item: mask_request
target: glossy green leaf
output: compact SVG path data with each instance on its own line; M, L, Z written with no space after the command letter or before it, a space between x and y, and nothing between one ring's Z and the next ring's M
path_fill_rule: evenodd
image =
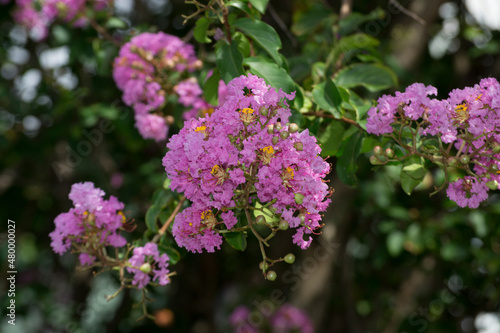
M367 64L359 63L347 67L339 71L334 78L336 84L345 88L351 88L359 86L363 86L371 92L375 92L392 87L397 85L397 78L394 72L389 68L380 64Z
M203 96L206 101L210 104L215 106L219 104L218 99L218 92L220 77L219 71L216 69L214 69L212 74L205 82L203 86Z
M296 84L285 70L274 63L269 62L264 59L266 58L258 57L254 57L245 59L244 64L250 67L250 72L256 75L265 79L267 83L274 87L278 89L281 88L284 92L289 93L296 91Z
M403 190L409 195L410 195L415 187L421 183L426 173L424 166L420 163L419 158L414 158L416 159L409 160L406 164L401 170L400 179ZM418 163L413 163L416 161Z
M162 254L164 253L168 255L169 259L169 264L174 265L181 259L181 254L174 248L170 246L161 243L158 245L158 249L161 255Z
M353 32L358 26L366 22L383 18L387 13L382 9L378 8L373 11L367 14L363 14L354 12L339 22L340 31L339 31L342 36L346 35ZM379 28L379 25L375 26Z
M355 50L361 50L365 51L367 48L379 46L380 42L378 40L366 34L362 33L358 33L353 35L352 35L341 38L337 44L333 48L331 56L334 62L336 61L340 54L345 54L348 52Z
M252 5L261 13L264 14L266 10L269 0L249 0Z
M312 32L321 24L324 19L331 15L331 11L321 4L316 3L312 5L310 9L306 11L297 11L297 12L294 18L294 22L290 30L297 36L302 36Z
M274 60L278 65L282 64L281 58L278 51L282 46L281 41L276 31L272 27L265 23L261 21L248 18L240 18L234 22L234 26L239 29L244 33L251 38L267 52Z
M331 79L327 79L325 82L315 86L313 90L313 98L316 103L323 109L332 113L336 119L340 119L342 117L343 113L341 108L342 98L339 91L336 86Z
M339 148L342 143L342 139L345 131L343 125L338 121L332 121L327 127L324 131L319 138L319 140L321 143L321 150L322 148L321 154L323 157L330 156L335 156Z
M197 20L194 28L193 31L194 38L200 43L207 43L211 42L211 39L207 37L207 31L210 24L210 20L206 17L202 17Z
M153 232L158 232L157 219L161 210L161 207L160 207L156 205L151 205L146 213L145 220L147 228Z
M339 156L336 167L337 174L340 180L344 183L348 185L355 185L357 182L356 174L357 168L357 164L356 162L361 150L364 134L358 131L353 134L347 140L342 143L341 153L337 154Z
M252 15L252 12L249 7L247 3L243 1L238 0L234 0L226 3L225 5L229 7L233 7L241 10L246 13L250 15Z
M243 57L236 44L236 43L229 45L225 43L220 43L216 49L216 63L219 70L220 75L224 82L228 83L234 78L244 74L244 71L242 65Z

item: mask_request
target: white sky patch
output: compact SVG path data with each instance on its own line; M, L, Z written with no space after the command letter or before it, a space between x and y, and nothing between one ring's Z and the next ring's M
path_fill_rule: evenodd
M464 0L465 3L468 10L471 14L477 21L479 24L483 25L492 30L500 30L500 1L496 0Z

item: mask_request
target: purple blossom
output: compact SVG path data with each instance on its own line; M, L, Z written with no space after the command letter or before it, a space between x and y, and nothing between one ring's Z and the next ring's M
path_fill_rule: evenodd
M475 180L477 179L467 176L462 179L458 179L454 182L449 185L447 190L447 194L450 199L456 202L458 206L462 207L478 208L480 203L488 198L488 187L482 182Z
M255 187L259 201L263 204L273 201L272 205L278 215L289 223L292 228L298 228L293 241L304 249L311 243L302 239L304 233L309 234L321 226L319 212L325 210L330 201L327 197L329 190L323 179L331 168L319 155L321 150L313 136L308 131L288 133L288 126L283 126L275 133L268 133L267 124L287 123L291 113L286 101L294 99L294 94L286 94L267 85L264 80L253 75L237 77L227 85L223 103L210 115L197 119L193 118L186 121L179 134L173 136L167 146L169 150L165 156L163 162L173 190L184 193L187 198L193 202L192 207L177 216L174 223L173 232L178 245L198 253L205 249L211 252L220 246L222 238L217 232L218 226L224 223L227 229L233 228L237 221L233 211L236 207L236 189L247 182L247 178L251 173L253 178L251 185ZM281 131L290 135L287 139L279 139ZM211 212L211 217L207 220L205 212Z
M67 213L61 213L54 219L55 229L49 235L51 239L51 246L56 253L61 254L69 250L72 245L81 250L86 248L89 244L88 238L90 234L96 235L100 243L99 245L119 247L126 245L126 241L124 237L119 234L126 219L122 211L125 205L118 201L116 197L112 196L107 200L102 199L105 193L100 189L95 187L93 183L89 182L77 183L73 185L69 194L69 198L73 201L74 207L70 209ZM81 263L90 264L93 256L89 254L80 257Z
M168 127L165 122L164 118L154 114L136 114L135 118L136 122L135 126L138 128L139 132L143 138L148 139L153 139L158 142L167 139Z
M170 283L169 272L169 259L168 255L164 253L160 255L157 244L153 243L147 243L142 247L138 247L134 248L132 257L128 261L127 272L134 274L132 284L137 286L137 288L141 289L148 285L152 281L157 281L159 285L163 286Z

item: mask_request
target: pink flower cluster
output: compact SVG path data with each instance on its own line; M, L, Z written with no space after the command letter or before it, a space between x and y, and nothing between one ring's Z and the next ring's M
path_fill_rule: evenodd
M163 116L159 110L165 102L165 96L170 86L174 85L179 78L179 74L192 71L201 67L201 62L196 57L193 45L185 43L178 37L160 32L156 33L143 33L134 37L120 49L119 55L114 62L113 76L117 85L123 92L123 99L126 104L134 108L136 125L142 137L159 141L166 139L168 127Z
M95 188L93 182L86 182L73 184L69 197L73 202L74 206L68 212L59 214L54 221L55 225L55 230L49 234L51 241L51 246L56 253L62 254L68 250L73 245L77 252L81 252L80 259L82 265L91 265L96 258L92 255L88 255L93 249L84 250L96 243L103 245L108 245L116 247L123 247L126 243L126 239L120 235L120 230L122 230L126 219L123 213L124 204L118 201L116 197L112 196L107 200L102 199L105 193L100 188Z
M42 40L46 38L48 34L48 30L51 24L58 18L66 22L70 22L75 27L81 27L87 25L87 19L84 14L87 4L91 4L94 10L101 11L113 0L96 0L92 1L82 0L17 0L16 3L17 8L14 15L15 20L28 28L33 39L38 40Z
M235 309L231 315L229 321L234 333L256 333L266 331L264 328L268 328L270 332L277 333L289 333L293 332L308 333L314 332L314 327L311 320L305 312L287 303L285 303L273 313L263 313L255 311L251 312L249 308L245 306L240 306ZM265 321L261 319L265 317Z
M477 208L480 202L486 200L488 188L495 189L499 188L500 176L498 172L500 165L500 84L495 78L485 78L474 86L451 91L447 99L441 100L428 98L432 95L437 95L437 89L431 86L425 86L419 82L410 86L403 92L396 92L395 96L384 95L378 99L378 105L368 111L367 132L379 135L393 133L393 125L411 121L415 121L419 126L419 136L438 136L442 142L453 145L458 151L458 156L464 165L460 168L474 172L475 177L468 176L453 183L448 187L447 193L450 199L455 201L461 207ZM469 168L469 159L473 166Z
M169 259L168 255L164 253L160 255L157 244L153 243L148 243L143 247L136 247L133 251L133 256L129 259L127 269L128 272L134 274L132 284L141 289L150 283L151 279L158 282L158 284L163 286L170 283L169 272Z
M273 212L297 231L292 241L304 249L310 245L312 238L304 239L304 234L310 234L320 227L321 211L325 211L330 201L327 197L329 190L323 179L331 168L319 155L321 150L316 141L306 130L299 134L297 126L289 128L286 124L291 114L286 101L294 98L294 94L289 95L268 86L263 79L253 75L234 78L228 85L224 103L211 114L199 119L193 118L186 121L184 127L178 134L173 136L167 146L169 150L162 162L171 181L171 188L183 193L194 203L177 216L173 228L173 234L178 245L198 253L204 249L212 253L223 241L216 229L223 225L225 229L232 229L238 220L232 210L246 206L245 200L272 204ZM240 194L246 191L253 193L246 199Z

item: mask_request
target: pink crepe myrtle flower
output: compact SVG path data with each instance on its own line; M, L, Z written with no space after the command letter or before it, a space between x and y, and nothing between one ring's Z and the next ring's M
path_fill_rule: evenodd
M321 149L307 130L300 133L281 124L287 123L291 113L286 101L294 99L294 94L286 94L267 85L263 79L253 75L234 78L228 85L223 104L204 117L188 119L180 132L172 137L167 145L169 149L163 161L172 189L183 193L192 203L192 207L177 216L173 228L174 236L178 244L194 252L200 252L204 249L211 252L223 242L217 231L219 226L223 224L229 229L226 210L235 209L236 188L248 181L245 175L252 175L252 185L256 190L256 198L263 204L272 202L275 212L293 228L297 230L293 241L302 248L308 248L312 238L304 239L304 234L311 234L322 226L320 212L326 210L330 201L327 197L330 191L323 180L331 168L319 155ZM276 124L276 131L270 132L266 124ZM210 220L206 220L206 212L211 212Z
M170 283L170 279L169 275L170 271L168 268L169 264L169 258L166 253L160 254L157 244L153 243L148 243L141 247L134 248L132 257L128 261L128 265L126 268L128 272L134 275L132 282L137 288L141 289L148 285L152 281L157 283L163 286Z
M61 254L65 253L73 245L79 248L85 248L89 243L89 237L100 244L106 246L123 247L126 243L125 238L120 235L120 231L126 221L126 219L122 211L125 205L112 195L108 200L102 199L105 193L100 189L95 187L92 182L86 182L84 183L76 183L72 187L69 197L73 202L74 207L67 212L59 214L54 221L56 229L49 234L51 241L51 246L56 253ZM80 256L81 265L90 265L95 259L92 255L84 254Z

